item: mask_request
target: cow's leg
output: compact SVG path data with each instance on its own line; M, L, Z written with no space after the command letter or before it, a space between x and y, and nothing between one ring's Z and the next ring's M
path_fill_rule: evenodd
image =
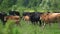
M3 21L3 25L7 24L5 23L7 22Z
M49 27L51 28L53 25L53 23L52 22L48 22Z
M27 21L27 24L30 24L30 21Z
M58 22L58 27L60 30L60 19L56 22Z
M35 25L35 22L33 22L31 23Z
M42 26L42 23L40 19L39 22L39 26Z
M43 30L44 29L46 25L46 22L43 22L42 25Z
M18 26L21 26L20 20L17 20L15 24Z
M45 22L42 20L39 21L41 26L45 26Z

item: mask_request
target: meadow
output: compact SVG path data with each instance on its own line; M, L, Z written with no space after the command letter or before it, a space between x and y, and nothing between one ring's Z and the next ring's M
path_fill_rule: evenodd
M14 24L14 22L10 20L9 19L6 23L6 25L2 25L2 22L0 20L0 34L60 34L60 29L58 23L54 23L50 26L47 24L45 28L43 30L42 27L39 27L41 26L31 24L31 22L27 23L26 21L22 20L21 19L20 25L18 25Z

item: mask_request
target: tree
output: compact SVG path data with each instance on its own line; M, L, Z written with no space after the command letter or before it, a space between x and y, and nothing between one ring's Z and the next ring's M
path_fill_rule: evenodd
M3 1L0 6L0 11L4 11L9 10L7 9L13 6L11 5L15 5L17 1L18 0L3 0Z

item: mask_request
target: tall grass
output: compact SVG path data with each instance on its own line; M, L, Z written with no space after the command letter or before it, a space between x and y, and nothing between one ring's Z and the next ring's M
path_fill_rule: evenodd
M31 22L28 23L23 20L21 20L20 25L17 25L13 22L15 21L9 20L7 21L5 26L3 26L1 20L0 23L0 34L60 34L60 29L58 28L58 24L56 23L51 25L53 26L51 27L48 25L46 25L46 26L43 31L41 26L40 28L40 26L31 24Z

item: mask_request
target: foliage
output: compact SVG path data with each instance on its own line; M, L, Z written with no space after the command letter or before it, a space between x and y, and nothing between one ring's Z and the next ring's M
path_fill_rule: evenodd
M0 0L0 11L7 11L12 10L16 10L20 11L23 10L24 11L27 7L27 11L29 9L34 9L32 10L38 11L39 9L39 12L43 11L43 13L45 9L46 11L44 12L51 11L60 11L60 0Z

